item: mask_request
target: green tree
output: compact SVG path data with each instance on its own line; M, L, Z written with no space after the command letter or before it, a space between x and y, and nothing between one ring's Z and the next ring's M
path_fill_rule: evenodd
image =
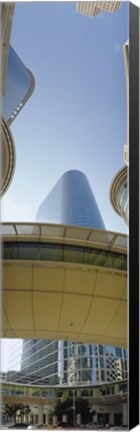
M13 420L16 422L16 418L17 416L19 417L20 415L29 414L31 410L30 409L29 405L25 404L27 405L22 404L18 403L20 404L5 404L3 413L6 415L7 415Z
M61 397L56 403L53 413L55 415L58 417L58 421L62 421L62 417L65 413L67 415L68 421L73 421L74 417L74 407L75 409L75 415L80 414L81 414L81 419L83 424L85 424L89 423L92 419L92 415L89 404L88 400L83 398L76 398L75 403L75 408L74 405L73 397L68 397L68 396L65 392Z
M76 399L76 414L81 414L81 419L83 424L86 424L92 421L92 414L90 408L89 402L88 399L85 399L80 397Z

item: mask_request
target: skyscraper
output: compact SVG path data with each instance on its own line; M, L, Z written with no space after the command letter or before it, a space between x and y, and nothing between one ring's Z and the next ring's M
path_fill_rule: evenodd
M62 175L62 176L40 206L37 215L37 221L41 222L45 222L58 223L70 225L81 226L99 229L105 229L105 227L93 193L88 181L87 177L80 171L76 170L70 170Z
M77 4L77 11L83 14L91 17L95 17L95 16L100 14L102 11L106 11L112 13L116 12L120 7L122 2L110 1L109 2L103 1L89 1L83 2L78 1Z
M6 4L2 3L0 7L1 19L1 60L1 78L0 82L1 122L0 126L1 142L0 150L1 154L0 161L0 194L3 195L7 190L10 184L14 174L16 155L16 149L13 136L11 131L10 126L13 121L25 104L31 95L34 89L34 78L31 72L27 69L14 50L10 45L10 39L12 23L12 19L15 7L14 3L8 3Z
M113 347L107 347L100 345L94 345L85 343L69 341L31 340L23 340L23 349L21 367L21 372L27 376L32 383L43 383L43 380L49 384L81 384L93 382L103 382L116 380L120 380L127 377L127 361L125 361L127 354L125 349L120 349ZM89 227L103 230L105 229L103 221L95 199L87 178L82 172L75 170L71 170L62 175L62 176L40 206L37 215L37 221L42 222L60 223L70 225Z

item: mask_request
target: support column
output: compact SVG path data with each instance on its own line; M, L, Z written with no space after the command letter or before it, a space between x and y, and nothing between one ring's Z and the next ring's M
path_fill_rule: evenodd
M57 426L57 416L53 415L53 426Z
M110 425L114 425L114 413L110 413Z
M62 421L65 422L67 422L67 415L65 413L62 417Z
M44 406L40 405L38 407L38 422L39 424L43 424L43 407Z
M123 404L123 424L128 425L128 404L129 403L125 402Z
M79 412L76 417L76 421L77 425L81 425L81 414Z
M48 425L49 423L49 413L48 411L45 415L45 424Z
M97 423L97 411L93 416L93 423Z

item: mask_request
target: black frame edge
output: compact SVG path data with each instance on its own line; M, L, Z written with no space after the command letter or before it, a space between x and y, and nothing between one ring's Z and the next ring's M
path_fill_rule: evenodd
M130 206L129 233L129 429L131 429L139 424L139 8L133 4L129 2L129 76L130 80L129 89L129 122L130 144L129 180L129 202Z

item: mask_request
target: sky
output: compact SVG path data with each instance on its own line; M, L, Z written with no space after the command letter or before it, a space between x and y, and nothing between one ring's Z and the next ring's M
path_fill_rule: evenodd
M125 70L122 45L127 41L129 33L128 21L128 3L123 3L119 11L113 14L105 12L93 19L76 12L76 2L22 2L16 4L13 20L11 39L11 44L23 62L33 73L35 80L35 88L34 93L11 125L16 147L16 167L13 180L1 203L1 217L3 221L35 221L38 208L63 173L74 168L83 171L87 176L103 218L107 230L127 233L127 228L121 217L116 214L111 205L109 198L109 188L113 178L119 169L124 166L123 157L123 148L127 141L127 120ZM8 363L10 342L8 340L2 344L2 369L8 369Z

